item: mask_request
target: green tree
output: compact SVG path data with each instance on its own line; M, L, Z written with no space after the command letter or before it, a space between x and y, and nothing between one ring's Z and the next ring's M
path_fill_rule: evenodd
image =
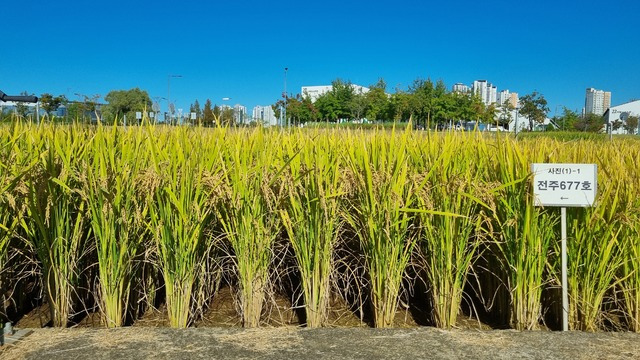
M23 117L27 117L29 110L28 106L21 102L17 102L16 104L15 111L19 116ZM24 91L19 94L22 96L28 96L29 94L25 91Z
M624 125L624 129L630 134L637 134L638 132L638 126L639 120L638 116L628 116L628 117Z
M118 121L118 123L122 123L123 117L127 115L127 123L135 123L135 112L143 112L151 108L152 102L147 92L138 88L128 90L118 90L109 92L105 97L107 104L103 108L103 116L106 122L111 122Z
M564 106L562 115L556 118L556 122L561 130L571 130L569 131L578 130L577 125L580 120L580 117L578 113L567 108Z
M328 122L331 121L336 121L339 119L341 111L340 110L340 105L335 95L329 92L320 96L316 99L315 106L317 108L320 118Z
M215 104L212 111L216 124L221 126L224 125L221 118L222 112L221 108L216 104L216 106Z
M203 113L203 125L209 127L214 125L215 123L215 116L213 112L211 99L207 99L204 106Z
M397 89L395 93L391 95L389 109L390 118L396 121L400 121L407 120L413 116L413 112L414 110L412 104L413 95L407 92Z
M376 121L389 120L390 100L386 93L386 82L381 77L377 83L370 86L370 91L366 94L366 98L368 106L366 110L366 118L370 120Z
M524 96L520 98L521 107L519 112L528 119L529 123L529 130L532 131L534 127L534 123L542 124L544 121L549 110L546 99L545 100L544 96L536 91L532 93Z
M235 125L234 112L233 108L224 106L226 107L220 108L220 116L221 122L223 126L231 126Z
M496 122L497 115L498 111L498 109L495 103L491 103L491 104L485 106L481 117L481 121L486 124L492 124Z
M601 132L605 124L604 117L599 115L593 114L587 114L582 117L574 124L574 128L579 131L588 132Z
M364 116L368 108L368 101L366 95L363 93L354 93L349 101L348 106L350 110L350 119L361 120Z
M281 116L283 107L284 107L285 102L284 98L277 100L273 105L272 103L271 107L274 113L275 118L279 120Z
M624 124L620 119L616 119L611 125L612 125L612 130L615 131L619 130Z
M511 103L510 101L506 101L501 105L499 107L499 118L497 122L497 125L502 126L506 129L508 128L510 123L513 119L512 112L515 108Z
M410 112L413 117L416 124L423 123L427 129L431 123L431 118L434 108L435 89L433 83L430 79L425 80L417 78L409 88L409 92L411 95L409 99L409 104Z
M345 82L340 79L337 79L332 82L332 88L329 95L335 99L335 104L336 106L334 110L337 117L337 119L351 119L351 110L350 105L355 95L355 91L353 85L349 82Z
M319 113L317 109L309 96L303 96L301 101L300 120L301 123L316 121L319 119Z
M54 96L48 93L43 93L39 98L40 104L42 108L46 112L49 117L52 112L56 111L62 104L66 104L67 100L64 95Z
M189 121L190 121L194 122L194 126L195 124L199 124L202 120L202 112L200 108L200 105L197 99L196 99L194 103L190 105L190 113L195 113L196 115L196 120L191 120L190 114L189 117Z

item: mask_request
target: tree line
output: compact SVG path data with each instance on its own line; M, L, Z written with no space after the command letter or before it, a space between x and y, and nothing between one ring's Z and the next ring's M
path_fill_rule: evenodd
M412 118L413 124L423 128L437 128L461 122L472 122L497 125L507 129L514 116L514 108L510 102L484 104L478 93L449 91L443 81L417 78L405 89L395 88L393 93L387 93L387 83L382 79L369 86L369 92L360 91L349 81L338 79L332 81L331 89L314 100L307 94L295 94L278 100L270 106L279 120L286 105L286 124L295 126L308 123L320 122L333 123L344 121L405 122ZM126 115L128 125L136 122L135 112L151 111L154 106L147 92L138 88L127 90L113 90L104 97L105 104L98 104L99 95L91 97L85 95L82 101L70 101L63 95L41 94L40 99L41 107L49 117L53 117L57 109L63 104L67 110L66 119L82 120L91 119L93 114L101 117L102 121L122 123ZM186 113L185 122L195 125L212 126L218 124L225 126L236 126L253 123L251 118L236 124L237 117L232 107L214 105L208 98L202 108L198 100L190 105L189 112L195 114L195 121ZM550 119L557 130L598 132L603 130L605 123L604 117L591 114L583 116L565 107L563 113ZM543 123L549 112L547 101L541 93L535 91L521 97L519 101L518 114L530 130ZM621 128L637 129L637 118L631 117L624 123L619 121L612 124L614 130ZM25 117L29 109L19 104L15 111ZM175 119L176 124L184 123Z
M435 128L455 123L472 121L478 123L493 124L507 128L512 120L514 107L507 101L502 104L494 103L488 105L483 102L479 94L468 92L449 91L442 79L434 82L430 79L417 78L407 89L396 88L394 94L387 93L387 83L381 78L374 84L369 86L369 92L358 91L350 82L337 79L332 82L331 90L321 95L313 102L307 94L297 94L288 98L286 104L289 124L303 124L309 122L337 122L343 120L363 120L379 122L389 121L393 122L413 120L413 123L425 128ZM528 119L530 131L537 124L543 123L549 110L546 100L542 94L534 92L520 98L520 114ZM284 107L285 99L280 99L273 106L277 116Z

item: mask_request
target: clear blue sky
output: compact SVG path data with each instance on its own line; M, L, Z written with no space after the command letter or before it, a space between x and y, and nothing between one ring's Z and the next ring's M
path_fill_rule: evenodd
M230 104L242 103L250 110L254 105L275 103L283 90L284 66L289 68L287 82L288 92L298 93L302 85L323 85L338 77L366 86L384 77L391 93L395 87L405 88L416 78L442 79L448 87L457 82L470 84L476 79L487 79L499 88L525 94L538 89L548 100L552 116L558 104L581 110L587 86L612 91L612 103L618 104L640 96L640 0L592 1L435 1L232 1L218 2L192 1L7 1L1 5L0 90L12 94L22 92L64 94L75 100L74 93L106 95L110 90L140 87L153 96L167 97L167 74L181 74L183 78L171 81L171 99L177 101L177 108L186 108L197 98L202 105L207 98L218 104L223 97L231 97Z

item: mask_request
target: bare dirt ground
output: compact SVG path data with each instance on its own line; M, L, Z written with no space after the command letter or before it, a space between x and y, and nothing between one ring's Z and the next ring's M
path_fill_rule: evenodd
M564 333L543 331L523 332L508 330L461 330L445 331L427 327L404 329L381 330L362 328L306 329L290 326L246 330L235 328L191 328L184 330L150 327L129 327L113 330L89 328L61 329L34 329L32 333L14 345L0 348L0 359L147 359L196 359L200 358L215 359L222 358L245 359L404 359L428 358L447 359L640 359L640 335L629 333L595 333L573 332Z
M401 307L396 314L392 330L376 330L350 310L341 298L332 299L327 329L304 329L290 300L283 296L275 296L269 299L261 324L264 328L243 330L230 290L222 288L209 308L186 330L169 329L165 307L147 311L130 326L112 330L103 328L98 312L89 313L68 329L42 328L49 322L47 305L39 306L23 316L16 324L16 328L30 328L30 334L13 345L0 347L0 359L143 359L147 358L164 359L232 358L237 359L412 359L420 358L461 359L640 359L640 335L622 332L604 332L594 333L574 332L562 333L545 330L526 332L507 330L492 330L489 326L469 317L460 316L455 330L445 331L422 325L423 314Z

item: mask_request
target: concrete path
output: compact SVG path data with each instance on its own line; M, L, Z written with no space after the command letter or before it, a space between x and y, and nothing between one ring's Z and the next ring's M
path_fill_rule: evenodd
M432 328L401 329L385 330L348 328L326 329L270 328L249 330L212 328L192 328L184 330L175 330L164 328L124 328L115 330L99 329L34 329L29 335L12 345L0 348L0 359L91 359L298 359L495 359L640 359L640 335L631 333L533 332L519 332L507 330L480 331L466 330L444 331Z

